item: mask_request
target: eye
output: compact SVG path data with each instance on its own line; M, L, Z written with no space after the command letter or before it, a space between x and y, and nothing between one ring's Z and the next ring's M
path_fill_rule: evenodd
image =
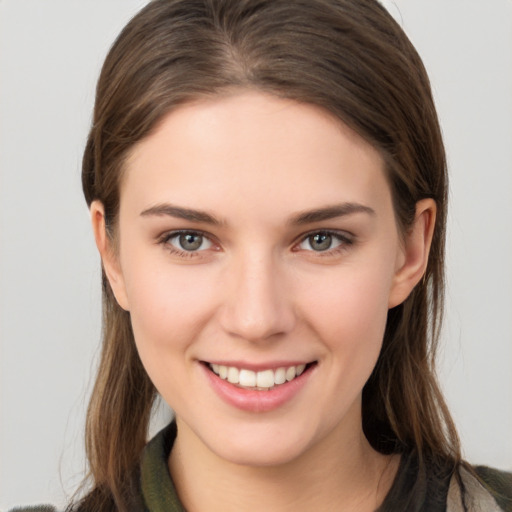
M166 238L165 242L179 251L190 252L196 252L209 249L213 244L209 239L199 232L188 231L184 232L172 233Z
M319 252L325 252L335 250L343 246L352 244L352 240L345 236L339 233L335 233L327 231L319 231L308 235L302 240L298 246L300 250Z

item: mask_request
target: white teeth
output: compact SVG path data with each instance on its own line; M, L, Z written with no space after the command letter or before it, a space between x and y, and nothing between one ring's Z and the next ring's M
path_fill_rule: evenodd
M296 367L288 367L286 371L286 380L289 381L293 380L295 378L296 374Z
M286 368L278 368L275 372L274 380L276 385L282 384L286 382Z
M227 373L227 378L228 382L235 384L239 384L239 370L235 367L229 367Z
M264 370L266 371L261 371L257 373L256 379L256 383L257 387L265 388L269 388L273 386L274 386L274 382L275 380L274 375L274 371L272 370Z
M255 372L250 370L242 369L241 371L240 369L239 379L239 383L241 386L248 387L255 387L256 385L256 374Z
M226 380L231 383L240 385L241 387L252 388L267 390L291 380L301 375L306 368L305 364L287 367L282 367L275 370L270 369L257 372L246 369L239 369L235 367L216 364L211 364L210 367L221 379Z

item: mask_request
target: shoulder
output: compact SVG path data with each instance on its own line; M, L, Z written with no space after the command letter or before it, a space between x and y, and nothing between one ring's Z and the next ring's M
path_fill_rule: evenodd
M8 512L57 512L57 511L53 506L47 505L38 505L40 506L18 507L13 509Z
M485 487L494 497L496 501L505 512L512 512L512 473L498 470L484 466L477 466L473 468L480 480Z
M512 512L512 474L483 466L472 467L464 464L455 473L451 480L448 496L448 512L460 512L464 511L475 512L483 511L490 512Z

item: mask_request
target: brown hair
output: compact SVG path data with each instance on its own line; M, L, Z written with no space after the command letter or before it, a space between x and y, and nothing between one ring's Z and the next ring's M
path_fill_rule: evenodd
M234 88L249 88L322 107L341 120L379 150L386 164L398 225L404 234L414 219L416 202L424 198L433 198L437 205L436 227L425 277L404 303L389 311L383 346L378 362L363 392L363 428L372 446L383 452L417 451L421 469L427 461L446 461L454 466L460 459L459 441L435 377L434 361L443 307L444 257L447 188L446 163L442 139L428 79L422 61L401 28L376 0L154 0L141 10L124 29L107 55L98 84L94 117L83 160L83 189L88 206L94 199L103 202L109 235L114 236L119 203L119 185L126 156L136 143L148 136L163 117L179 104L201 97L227 93ZM143 368L136 351L128 313L120 309L103 274L104 333L101 361L87 416L86 443L93 489L82 503L85 510L123 510L130 476L144 447L155 390Z

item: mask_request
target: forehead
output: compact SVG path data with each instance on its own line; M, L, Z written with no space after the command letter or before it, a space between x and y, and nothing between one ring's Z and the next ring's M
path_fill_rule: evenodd
M121 202L136 201L141 208L153 203L170 201L195 208L199 200L204 207L223 205L265 206L270 204L287 208L303 208L316 207L318 203L338 203L342 201L373 201L390 198L382 159L377 151L357 134L327 112L315 106L254 92L247 92L225 97L218 97L183 105L166 116L153 133L134 147L128 159L121 188Z

